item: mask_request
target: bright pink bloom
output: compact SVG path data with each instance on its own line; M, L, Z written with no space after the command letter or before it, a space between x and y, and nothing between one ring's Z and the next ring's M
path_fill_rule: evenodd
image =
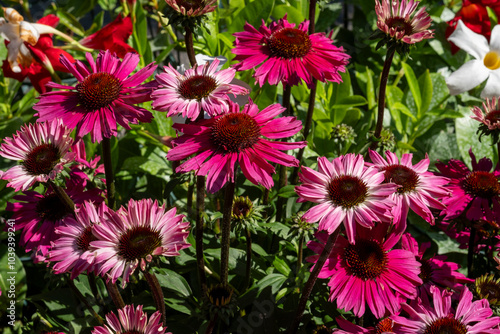
M58 236L55 231L68 217L72 217L73 213L66 207L55 193L50 189L43 195L34 191L26 191L24 195L17 195L13 198L20 202L7 202L7 211L13 211L12 218L16 220L16 229L22 230L20 241L20 245L25 247L27 253L34 249L35 262L45 261L47 255L51 248L51 242L55 240ZM103 202L103 197L101 197L99 189L85 190L86 180L78 179L69 179L66 183L67 187L65 190L68 195L73 201L77 207L85 201L92 201L97 204Z
M90 242L90 246L96 255L96 270L99 275L106 275L114 284L119 277L123 275L122 286L123 288L129 280L130 275L140 266L141 270L146 270L146 262L151 262L154 256L174 256L179 255L179 251L190 246L186 241L188 234L189 222L183 222L184 215L176 215L176 207L165 212L165 206L159 206L157 202L147 199L136 201L131 199L126 209L122 207L116 212L109 210L104 214L101 224L94 225L94 234L98 240Z
M366 163L376 167L384 173L385 181L394 183L399 186L394 193L389 197L395 204L392 208L392 214L394 218L394 224L398 226L402 232L405 230L408 211L411 209L428 222L433 225L435 220L430 208L443 210L445 207L439 200L449 196L448 190L444 187L450 180L441 176L437 176L432 173L427 171L430 161L427 155L425 159L414 165L412 163L412 154L403 154L400 163L397 156L390 151L386 151L386 156L387 160L384 160L380 154L373 150L369 150L369 155L374 164Z
M107 313L106 318L107 324L103 326L99 326L94 328L91 333L96 334L136 333L139 334L172 334L170 333L165 333L166 329L160 321L161 317L161 313L157 311L150 316L148 322L148 316L143 310L143 305L138 305L134 310L134 305L127 305L122 309L118 309L118 318L113 312Z
M422 264L419 276L423 281L422 285L418 286L418 295L423 299L431 296L430 289L431 286L437 286L443 288L449 288L455 291L460 291L465 283L473 283L475 279L470 279L457 271L460 267L457 263L445 261L447 257L443 255L434 255L429 258L424 258L424 253L430 246L430 242L422 243L420 249L417 242L409 233L405 233L402 238L402 248L411 252L415 255L417 261ZM424 294L428 296L423 296Z
M64 165L72 161L75 154L69 151L73 140L70 136L70 130L62 124L60 120L55 120L51 122L48 122L25 125L10 138L5 138L3 143L0 147L0 155L8 159L20 161L20 164L13 167L4 172L0 171L0 178L9 181L8 185L18 191L20 190L25 191L37 182L46 182L50 179L55 179L57 173L61 171Z
M450 179L450 183L447 188L452 192L452 197L442 200L447 209L442 211L441 215L446 215L444 219L449 220L456 218L465 210L467 219L477 221L481 219L490 220L495 220L495 217L500 217L500 162L496 167L494 171L490 172L493 166L492 160L486 158L482 158L477 162L471 148L470 153L473 170L471 172L464 163L458 160L451 159L448 165L441 163L436 163L436 166L441 173Z
M390 183L383 183L385 174L376 168L366 166L362 155L348 154L334 159L330 162L326 157L318 157L318 172L304 165L301 169L300 180L302 184L296 187L295 191L299 196L298 202L308 201L320 204L310 209L303 215L303 219L311 223L319 221L319 230L324 230L331 234L343 223L350 243L355 243L356 224L369 228L374 227L374 222L387 221L391 219L389 213L390 207L393 203L388 197L396 191L397 185Z
M50 120L60 118L67 127L77 129L77 137L81 137L90 132L92 140L100 142L104 138L109 138L117 134L117 123L125 128L130 129L128 123L149 122L152 118L152 114L146 109L133 105L150 100L150 94L154 84L142 84L154 71L157 66L152 63L143 68L130 77L127 76L134 71L139 63L139 54L128 53L122 61L117 57L112 55L110 51L102 52L101 50L95 62L90 53L85 54L90 67L90 71L80 60L73 64L63 56L60 60L79 82L75 87L50 82L47 86L53 88L63 89L68 91L54 91L40 95L40 101L32 108L38 111L39 121Z
M472 302L473 296L467 287L463 288L457 308L454 311L451 306L451 292L432 286L430 290L433 297L433 306L428 302L418 299L414 306L410 306L405 303L402 304L402 308L409 314L409 318L405 318L401 316L391 316L392 319L401 326L398 332L403 334L446 333L481 334L496 334L500 333L499 325L500 323L500 317L491 317L493 313L489 305L488 301L484 299Z
M245 105L241 112L238 105L230 102L230 109L226 114L198 122L187 124L174 124L173 128L185 134L173 141L174 148L168 152L167 158L174 161L184 159L195 153L195 156L182 164L177 168L176 172L187 172L195 169L198 175L207 175L207 191L214 193L221 189L227 181L234 182L235 170L235 163L238 162L245 177L255 184L260 184L269 189L274 185L271 175L276 169L265 160L287 166L298 166L298 160L291 156L280 151L305 147L306 142L280 142L272 140L289 137L294 135L301 130L303 124L294 117L273 118L285 110L278 104L274 104L260 111L257 105L252 103ZM262 138L267 136L270 140Z
M59 274L71 271L71 279L76 278L81 272L86 271L91 272L94 268L95 253L90 249L90 242L97 239L92 235L92 228L94 224L99 223L104 211L107 207L102 204L99 208L99 214L92 202L86 202L76 209L76 219L70 216L66 217L63 224L54 229L57 236L51 243L51 250L48 255L48 261L55 263L53 269L56 274Z
M251 69L261 65L253 75L262 87L266 82L272 85L277 85L280 81L287 86L298 85L302 78L310 87L313 78L322 81L342 82L339 72L345 72L345 67L350 56L345 53L342 47L338 48L332 44L333 42L322 33L308 34L309 21L304 21L296 29L294 24L288 22L286 16L267 27L264 22L258 30L246 22L243 32L233 33L236 37L235 48L231 51L237 56L233 59L241 62L233 66L238 71Z
M216 70L219 63L219 59L215 59L211 64L207 63L201 66L197 65L181 74L169 64L169 67L164 67L164 72L157 75L156 78L159 86L151 95L153 108L160 111L166 111L168 117L180 114L185 117L195 120L203 109L212 117L228 112L229 108L229 99L228 94L239 95L246 95L249 93L247 89L231 83L235 75L235 70L231 68L219 71Z
M329 301L336 301L337 307L348 311L352 310L356 316L361 317L364 313L367 304L375 318L381 318L390 314L394 314L399 310L402 297L412 299L416 297L416 286L422 284L422 280L417 276L420 272L420 264L411 252L400 249L392 249L402 235L389 232L390 225L386 223L379 223L372 229L360 227L356 235L356 244L350 243L343 236L339 236L330 255L326 261L318 276L320 278L329 278L330 294ZM309 242L307 246L317 254L321 254L328 236L324 233L316 233L319 242L313 241ZM315 263L320 255L308 257L309 262Z
M108 50L113 54L123 59L129 52L137 53L137 51L129 45L127 43L128 38L132 35L133 30L133 26L131 18L127 16L124 19L120 13L116 18L116 19L93 34L81 39L80 44L89 48L101 50Z

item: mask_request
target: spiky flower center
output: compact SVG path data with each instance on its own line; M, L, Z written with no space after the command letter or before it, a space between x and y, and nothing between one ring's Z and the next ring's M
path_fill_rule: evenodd
M344 207L345 208L351 208L360 204L364 201L368 194L367 187L365 183L362 180L355 176L346 175L342 175L333 179L332 179L330 183L327 188L329 196L331 200L335 205Z
M498 305L500 300L500 279L495 280L493 275L488 276L486 275L476 279L475 283L478 294L481 299L486 299L491 303L489 304Z
M179 7L183 7L188 11L192 9L195 10L201 8L203 8L205 5L205 0L177 0L177 4Z
M421 259L423 260L417 260L421 263L420 274L417 276L422 279L423 283L422 285L426 284L427 282L431 281L433 271L431 266L428 260Z
M384 181L394 183L400 186L396 191L400 194L402 194L413 191L417 186L419 181L419 177L417 173L413 170L405 166L401 165L390 165L384 168Z
M226 286L222 285L218 285L211 287L207 292L210 303L214 306L220 307L225 306L230 302L233 291L232 289Z
M248 197L236 197L233 203L232 213L232 217L238 219L242 219L247 218L249 217L251 213L253 208L253 204Z
M90 242L98 239L92 234L92 230L90 226L86 228L76 240L77 247L84 252L88 250L90 245Z
M462 183L462 186L466 193L470 194L476 197L488 198L489 199L500 195L500 185L499 181L494 174L489 172L483 171L475 171L468 174L464 179Z
M387 256L385 252L377 241L369 240L357 240L355 245L349 244L345 249L343 257L345 265L350 273L355 276L365 280L371 279L375 279L380 276L387 266Z
M382 320L375 326L375 334L381 334L385 332L393 332L393 322L390 318L386 318Z
M180 83L178 89L179 94L186 99L190 99L201 100L201 99L209 96L212 91L216 89L218 85L216 81L213 77L209 76L201 75L196 75L191 77L190 77Z
M305 32L299 29L293 28L284 28L273 33L268 39L268 46L272 55L276 57L280 57L285 59L298 58L305 56L311 48L312 44L309 35Z
M500 53L496 51L489 51L485 56L483 60L484 65L489 69L491 70L495 70L499 68L500 68Z
M94 111L108 106L118 98L122 87L120 80L111 74L104 72L89 74L83 81L76 86L78 93L78 99L81 106L88 112Z
M241 113L229 113L216 119L211 130L211 138L213 145L227 152L240 152L240 151L253 146L260 139L260 128L256 121L252 117L247 114Z
M495 124L500 123L500 110L492 110L485 115L485 119L489 121L491 124Z
M402 32L405 36L409 36L413 34L413 29L412 25L408 21L403 18L399 17L390 17L386 22L386 23L389 28L389 29L393 29L397 32Z
M148 255L152 255L155 250L162 245L162 239L158 231L152 230L148 227L144 226L136 226L127 230L120 238L118 248L119 250L117 254L130 261L147 257Z
M46 220L54 222L63 219L68 213L64 205L56 194L47 194L37 202L35 207L35 211L41 220Z
M437 319L427 326L423 334L466 334L467 330L466 326L456 319L450 316L449 317L445 317Z
M50 143L46 143L38 146L34 148L27 154L25 158L21 163L26 171L31 175L46 175L50 174L50 173L60 160L61 156L59 149L54 144Z

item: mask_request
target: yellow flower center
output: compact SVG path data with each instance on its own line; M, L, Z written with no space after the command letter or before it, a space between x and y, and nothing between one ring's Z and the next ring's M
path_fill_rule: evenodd
M484 58L483 62L486 67L491 70L495 70L499 68L500 68L500 55L498 52L494 51L489 51Z

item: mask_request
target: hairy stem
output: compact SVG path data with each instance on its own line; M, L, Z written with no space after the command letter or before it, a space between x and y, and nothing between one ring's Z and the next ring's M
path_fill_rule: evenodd
M223 211L223 216L221 226L221 273L220 275L222 284L227 285L228 283L228 270L229 272L228 264L229 258L230 240L231 218L234 195L235 187L235 182L226 182L225 195Z
M125 304L116 284L111 282L111 280L107 280L109 281L106 281L106 287L109 295L113 301L117 309L121 309L125 307Z
M145 278L151 289L152 294L157 310L161 313L162 317L162 323L166 325L166 313L165 308L164 295L158 280L156 276L152 271L147 270L143 272Z
M196 228L195 226L196 231L195 235L196 251L198 274L202 291L205 294L207 285L206 282L206 277L204 268L205 266L204 260L203 245L203 239L204 225L203 215L205 208L205 176L197 176L196 179Z
M193 33L190 27L186 27L185 30L185 41L187 54L190 62L190 65L193 67L196 63L195 53L194 49L193 38Z

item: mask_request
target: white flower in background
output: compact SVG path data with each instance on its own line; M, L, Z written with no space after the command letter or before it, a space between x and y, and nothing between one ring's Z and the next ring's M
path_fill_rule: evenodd
M456 29L448 39L460 48L475 58L462 65L459 69L450 75L446 80L447 85L452 95L456 95L472 89L486 80L486 85L481 93L481 98L489 98L500 95L500 25L496 25L491 32L490 45L485 37L472 31L459 19Z

